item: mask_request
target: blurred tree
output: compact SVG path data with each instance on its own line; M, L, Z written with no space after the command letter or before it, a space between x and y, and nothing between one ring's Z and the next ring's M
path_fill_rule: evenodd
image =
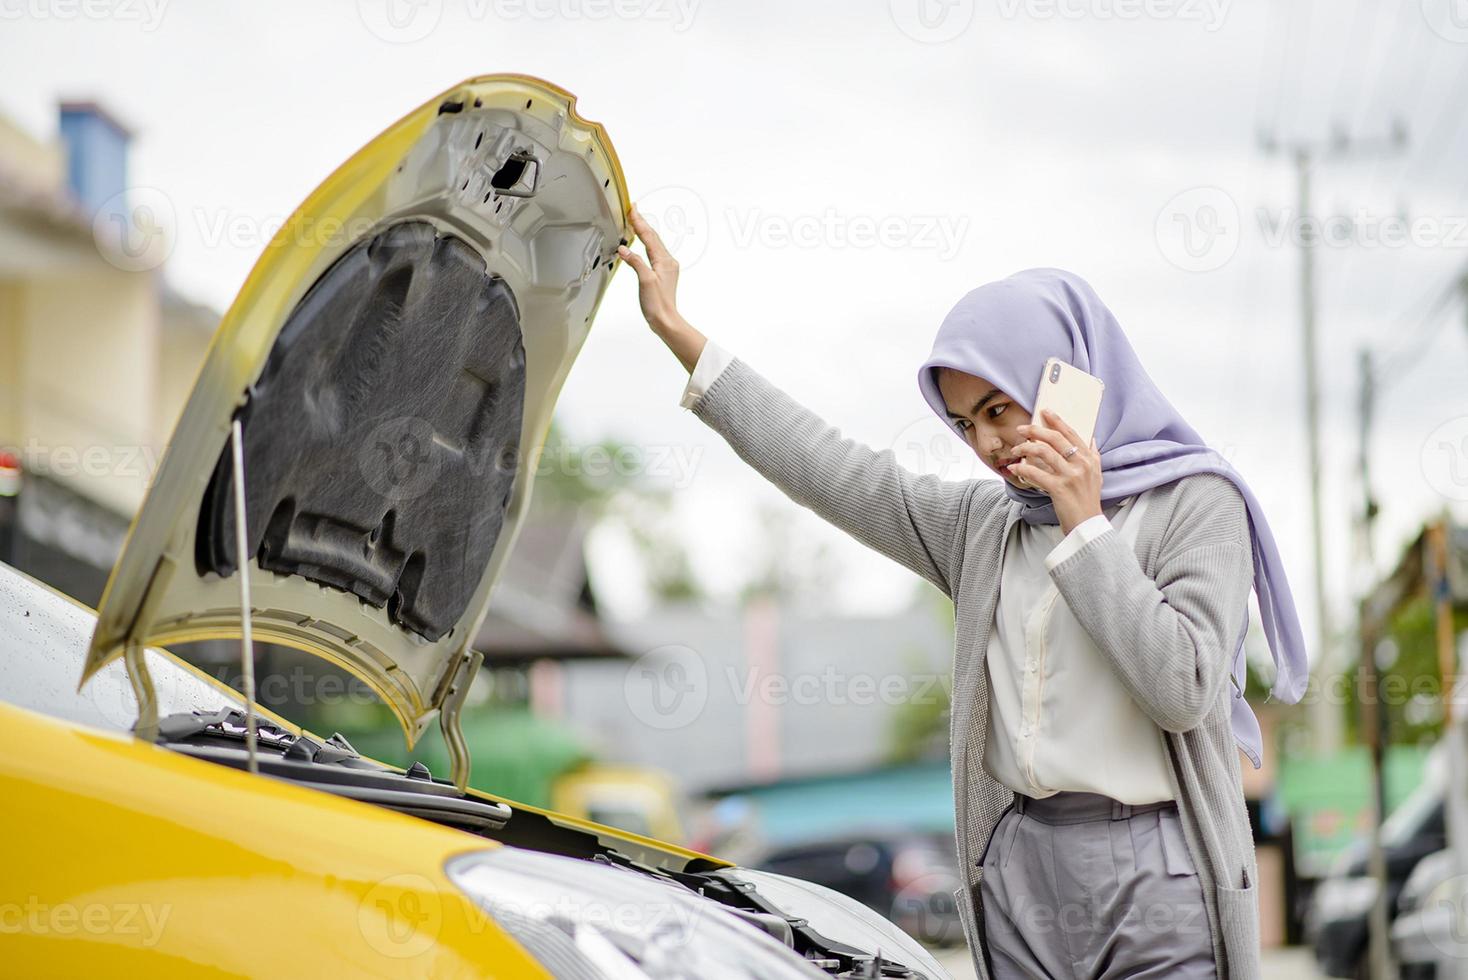
M786 605L818 610L829 606L829 597L835 577L834 563L828 546L799 533L800 522L804 519L801 512L789 506L761 504L758 513L758 524L762 531L752 543L754 570L739 591L739 601L744 602L758 596L776 596Z
M1435 612L1429 595L1418 595L1404 605L1390 623L1387 637L1378 651L1378 696L1387 713L1390 744L1413 744L1436 741L1444 732L1443 694L1436 647ZM1351 682L1346 685L1345 709L1348 738L1361 742L1360 723L1361 695L1353 663ZM1459 637L1468 626L1468 610L1457 609L1453 617L1453 633Z
M908 763L947 755L952 681L951 672L941 684L931 687L926 693L930 696L902 702L892 714L889 729L887 759L889 763ZM953 601L930 583L920 580L914 592L913 605L927 608L942 622L944 630L951 635L955 625ZM930 670L915 651L907 655L910 673L919 674ZM924 685L919 685L914 691L923 691Z
M623 527L638 553L646 586L655 599L667 601L693 601L705 595L671 519L672 491L649 481L643 471L646 456L640 448L611 437L583 445L572 443L554 419L536 467L536 481L531 500L531 514L569 507L585 510L594 520L612 522Z

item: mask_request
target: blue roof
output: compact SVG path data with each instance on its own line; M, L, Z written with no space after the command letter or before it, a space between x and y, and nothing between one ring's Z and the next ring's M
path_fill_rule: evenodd
M952 785L949 762L934 762L753 786L719 794L723 799L747 804L755 811L760 834L771 844L785 844L878 828L928 832L953 833Z

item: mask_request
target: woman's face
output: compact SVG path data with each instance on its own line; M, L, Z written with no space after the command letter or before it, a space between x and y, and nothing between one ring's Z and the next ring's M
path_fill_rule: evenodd
M1030 423L1031 414L988 380L948 368L939 368L937 373L938 387L946 406L950 422L960 430L965 440L986 465L1013 485L1019 487L1029 486L1022 479L1010 473L1007 465L1019 459L1013 448L1027 439L1017 431L1018 426Z

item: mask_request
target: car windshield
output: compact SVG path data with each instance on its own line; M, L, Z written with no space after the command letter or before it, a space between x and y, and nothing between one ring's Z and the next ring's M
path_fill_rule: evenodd
M65 720L116 731L131 731L137 719L137 701L121 659L108 664L78 692L77 685L96 620L94 612L5 565L0 564L0 701ZM163 650L149 649L144 653L157 695L159 717L195 711L210 713L229 708L243 708L243 699L215 685Z

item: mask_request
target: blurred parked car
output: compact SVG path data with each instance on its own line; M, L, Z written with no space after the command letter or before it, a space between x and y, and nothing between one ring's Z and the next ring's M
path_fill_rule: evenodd
M756 867L818 883L857 900L897 923L903 930L930 945L962 944L963 936L954 894L959 885L952 838L950 834L927 834L898 830L876 830L865 833L788 845L769 851L753 862Z
M589 328L625 228L626 185L604 130L578 117L570 93L520 75L466 81L401 119L319 186L273 240L224 319L96 612L2 564L0 568L0 855L7 898L1 972L8 976L332 976L656 978L946 977L928 951L869 908L814 883L747 869L654 839L468 789L469 764L458 714L481 657L469 646L518 529L555 400ZM252 637L323 657L367 683L400 721L410 745L436 720L451 751L448 780L419 763L400 770L362 756L345 738L310 734L177 659L158 644L230 639L247 651Z
M660 840L683 843L685 835L677 786L669 776L656 770L637 766L588 763L556 778L552 785L551 804L555 810Z
M1459 976L1463 964L1468 964L1468 935L1464 931L1468 878L1458 873L1455 856L1449 849L1424 857L1408 877L1399 897L1397 915L1391 927L1393 957L1399 968L1401 980L1445 980Z
M1371 976L1368 956L1369 916L1378 891L1376 880L1368 873L1369 841L1360 838L1342 852L1330 874L1315 888L1306 918L1306 934L1321 970L1328 976L1350 978ZM1445 779L1441 765L1429 764L1424 781L1383 821L1381 832L1387 870L1387 910L1395 910L1405 882L1422 859L1446 848L1444 787Z

